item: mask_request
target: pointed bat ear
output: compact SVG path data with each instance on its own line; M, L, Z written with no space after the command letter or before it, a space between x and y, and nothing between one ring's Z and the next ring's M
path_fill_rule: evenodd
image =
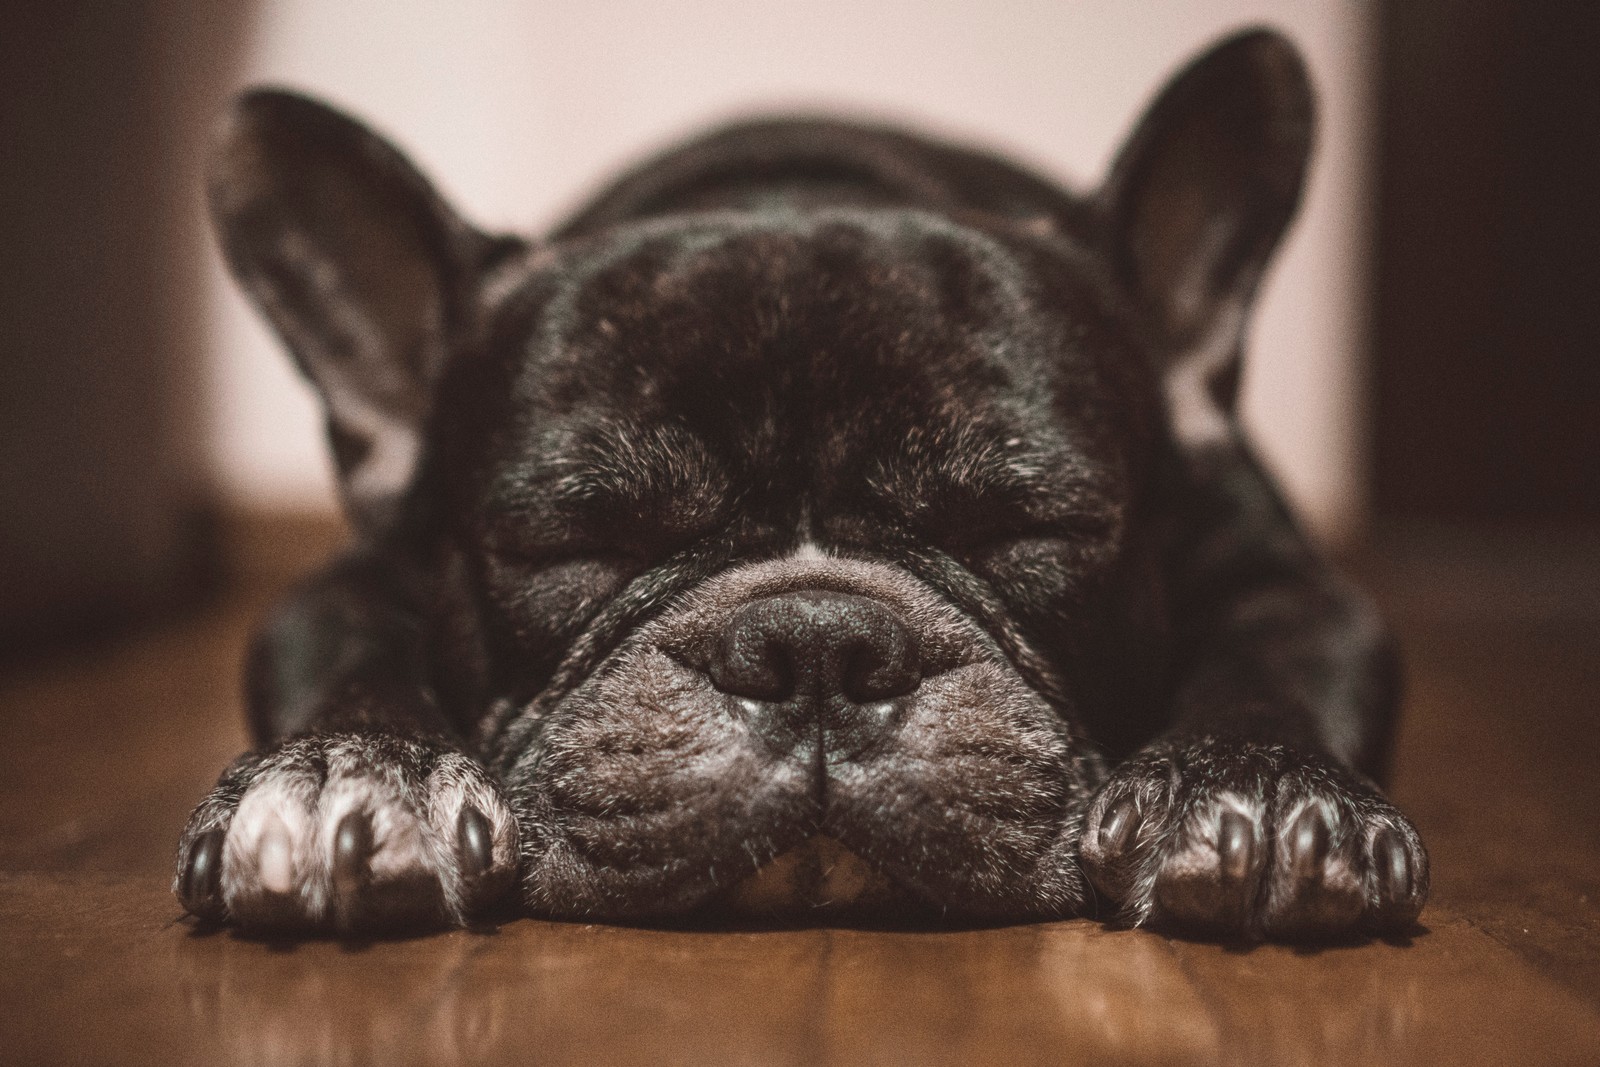
M255 90L239 98L213 152L208 193L228 264L322 396L344 507L357 527L370 533L389 522L416 469L433 389L470 307L481 270L507 244L477 232L459 218L398 150L358 122L309 98L278 90Z
M1231 411L1244 319L1264 270L1298 205L1313 141L1314 109L1311 86L1298 52L1282 35L1256 28L1223 40L1177 74L1149 107L1117 157L1099 197L1109 223L1110 255L1123 281L1157 324L1170 373L1201 369L1218 402ZM1196 359L1210 362L1206 368L1184 367Z

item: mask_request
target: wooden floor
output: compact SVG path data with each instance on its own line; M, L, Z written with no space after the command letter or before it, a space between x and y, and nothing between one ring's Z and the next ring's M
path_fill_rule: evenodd
M243 741L236 696L239 653L253 615L326 534L310 528L247 540L248 573L235 592L203 612L135 639L12 669L0 684L0 1063L260 1064L339 1063L1027 1064L1032 1063L1489 1064L1600 1063L1600 722L1600 619L1587 572L1509 567L1485 554L1403 546L1366 566L1401 627L1410 657L1411 695L1393 791L1432 847L1435 895L1412 942L1320 949L1222 947L1072 922L976 931L920 933L826 929L697 933L519 921L496 930L373 944L269 944L192 930L168 892L170 854L185 813Z

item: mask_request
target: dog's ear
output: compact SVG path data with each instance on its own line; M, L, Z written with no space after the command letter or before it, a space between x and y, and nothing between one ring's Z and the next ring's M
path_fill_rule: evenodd
M1170 373L1185 371L1203 375L1205 387L1226 411L1233 406L1245 313L1262 274L1299 201L1313 137L1313 98L1305 69L1293 45L1273 31L1255 28L1223 40L1176 75L1151 105L1121 151L1100 194L1110 226L1111 255L1118 271L1158 326Z
M210 200L226 258L244 287L287 344L297 363L321 394L345 509L359 528L372 532L387 524L415 472L432 389L468 313L479 274L506 244L473 230L453 212L415 168L391 145L354 120L324 105L287 91L262 89L240 97L215 147L210 170Z

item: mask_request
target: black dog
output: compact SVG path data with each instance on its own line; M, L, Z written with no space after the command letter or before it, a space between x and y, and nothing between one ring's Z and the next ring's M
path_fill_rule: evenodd
M775 910L865 901L971 919L1091 915L1231 936L1290 938L1405 929L1426 898L1427 858L1413 827L1375 788L1392 734L1395 667L1384 629L1312 552L1242 440L1233 412L1247 312L1266 263L1297 204L1312 136L1311 90L1292 47L1258 30L1228 39L1180 74L1144 117L1098 194L1082 199L994 157L896 131L824 121L766 121L723 129L636 168L542 242L482 235L458 218L394 149L351 120L293 94L248 94L221 143L212 196L229 261L321 394L356 547L310 581L270 620L250 663L250 720L262 747L230 767L183 833L175 890L191 913L261 928L345 931L463 921L513 894L532 914L637 920L723 907Z

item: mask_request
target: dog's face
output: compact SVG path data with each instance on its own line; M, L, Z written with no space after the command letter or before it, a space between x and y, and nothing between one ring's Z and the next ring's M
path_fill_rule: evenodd
M1156 219L1140 207L1181 129L1140 150L1087 223L946 212L845 194L807 209L665 211L532 244L481 237L460 222L394 153L358 126L295 97L261 96L229 138L217 194L231 259L324 394L345 498L357 523L412 573L435 630L441 693L474 727L519 810L528 898L546 913L644 918L718 902L769 909L895 897L972 915L1059 914L1077 909L1084 892L1074 859L1081 816L1101 770L1083 725L1146 715L1162 675L1161 472L1171 450L1157 368L1174 350L1213 342L1211 322L1255 281L1171 258L1184 238L1218 262L1255 240L1256 221L1231 245L1187 215Z
M505 698L495 743L512 778L549 805L564 837L539 853L552 910L678 910L820 833L931 900L996 911L1017 906L1019 892L1057 908L1080 892L1071 863L1061 862L1095 772L1074 723L1083 649L1106 625L1124 565L1141 451L1133 414L1150 407L1139 380L1111 369L1137 364L1096 286L1049 263L1027 238L988 235L920 212L836 210L795 219L757 220L717 215L598 236L572 251L537 255L494 314L483 351L444 381L436 429L451 542L474 581L490 647L488 689Z

